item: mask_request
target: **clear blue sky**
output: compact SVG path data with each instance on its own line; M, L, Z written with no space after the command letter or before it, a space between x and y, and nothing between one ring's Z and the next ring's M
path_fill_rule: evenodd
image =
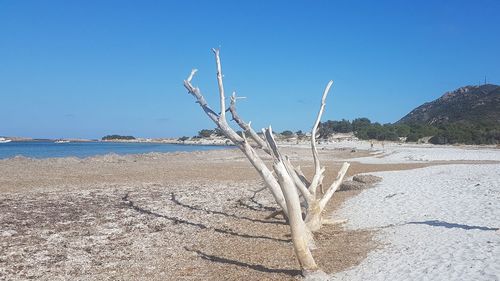
M214 108L218 108L214 62L210 47L220 47L227 92L234 90L248 99L239 102L240 114L259 128L272 124L275 130L310 130L323 88L329 79L335 80L323 119L367 117L378 122L394 122L415 107L460 86L480 83L486 75L490 83L500 84L500 1L216 1L38 1L0 0L0 135L36 137L71 137L96 138L113 133L147 137L194 135L200 128L214 128L181 84L192 68L200 69L195 81Z

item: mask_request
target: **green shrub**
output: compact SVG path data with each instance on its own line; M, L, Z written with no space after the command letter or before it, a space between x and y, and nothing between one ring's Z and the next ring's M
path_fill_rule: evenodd
M102 140L133 140L136 138L132 136L126 136L118 135L114 134L116 135L107 135L103 137L102 136Z
M214 133L215 135L215 131L213 130L205 129L198 131L198 137L203 138L207 138L213 135Z

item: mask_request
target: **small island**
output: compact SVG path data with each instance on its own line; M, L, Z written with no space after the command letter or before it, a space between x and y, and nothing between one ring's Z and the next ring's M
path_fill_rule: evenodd
M119 135L113 134L115 135L107 135L101 138L103 139L100 140L105 141L130 141L135 140L137 139L133 136L125 136Z

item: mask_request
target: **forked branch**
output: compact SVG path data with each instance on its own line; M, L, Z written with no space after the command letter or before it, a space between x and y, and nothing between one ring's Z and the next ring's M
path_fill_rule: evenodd
M201 92L199 88L195 87L191 84L191 82L194 76L198 70L197 69L193 69L190 74L186 80L184 80L184 85L188 92L194 96L197 101L197 103L201 106L204 111L213 122L217 123L219 118L219 115L212 110L209 106Z

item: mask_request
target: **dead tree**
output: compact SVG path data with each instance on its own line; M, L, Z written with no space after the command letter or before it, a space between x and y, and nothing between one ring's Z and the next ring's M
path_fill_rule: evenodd
M212 110L207 103L199 88L192 85L192 80L197 70L193 70L183 84L190 94L194 96L197 102L209 118L220 128L221 132L241 150L261 176L276 202L288 219L291 230L292 239L295 252L300 265L304 273L320 271L310 251L314 246L312 232L319 230L323 223L336 223L322 217L322 213L331 198L340 185L349 167L349 162L343 164L335 180L324 193L318 191L318 187L322 185L325 169L320 163L316 145L316 134L326 102L326 98L334 81L329 81L322 95L321 105L311 132L311 147L315 170L310 182L298 167L294 167L289 158L281 153L274 138L271 127L263 129L263 137L256 133L249 122L245 122L238 114L236 108L236 93L232 94L229 107L227 109L220 58L218 49L212 49L215 55L219 93L220 109L219 114ZM256 149L261 149L271 156L273 160L272 168L275 175L266 165L258 154ZM237 134L228 123L226 117L226 112L230 112L232 118L243 131L241 135ZM252 146L246 136L252 139L257 147ZM305 220L303 217L302 206L305 211Z

